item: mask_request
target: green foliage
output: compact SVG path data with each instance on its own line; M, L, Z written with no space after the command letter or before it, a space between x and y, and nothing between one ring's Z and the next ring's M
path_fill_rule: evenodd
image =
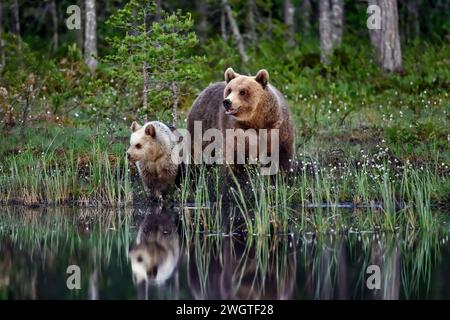
M56 52L49 54L47 45L37 43L40 36L24 31L21 39L9 33L4 34L6 64L1 77L0 118L4 120L5 138L0 146L2 178L0 188L5 200L28 196L29 202L46 201L46 196L56 194L55 203L82 197L108 201L129 196L128 186L113 173L124 168L123 156L130 120L143 116L170 122L170 109L177 100L182 118L199 92L210 83L223 80L223 71L230 66L242 74L255 74L261 67L269 70L271 83L278 87L288 99L297 132L297 154L303 161L333 168L338 163L348 164L352 169L337 177L321 172L313 177L296 172L297 182L292 185L278 177L275 193L259 191L272 188L271 182L253 175L249 182L254 188L248 195L237 179L228 182L235 187L233 196L252 230L262 233L272 226L283 228L289 204L352 201L356 203L385 202L382 218L377 211L368 223L372 226L382 224L389 230L404 217L411 226L430 223L428 209L431 203L448 204L448 180L450 157L448 137L450 133L450 45L445 42L428 43L423 39L403 41L402 48L405 73L390 75L382 73L375 64L373 50L361 21L366 17L363 5L346 1L346 30L342 46L335 51L329 65L321 65L318 38L296 33L297 46L291 47L285 39L281 10L282 1L256 1L256 43L251 43L246 19L248 4L241 0L229 0L244 40L249 62L242 63L230 30L226 41L212 30L219 30L217 12L208 17L210 34L205 43L198 47L191 13L157 11L153 2L142 0L127 1L122 9L109 8L99 20L98 38L100 63L94 76L88 73L81 52L75 43L65 44ZM383 176L376 172L366 173L353 166L363 160L363 150L375 155L381 147L388 149L389 157L403 163L411 162L415 177L403 182L392 172L383 179L374 181L372 176ZM191 189L191 179L183 180L182 199L186 203L194 193L196 203L222 203L219 187L222 177L213 174L213 189L206 184L209 172L202 172L193 179L200 183L200 189ZM330 218L337 212L324 210L311 217L303 214L297 217L301 223L324 231L336 221ZM89 182L82 188L80 176L73 184L67 177L79 174L74 168L74 159L87 154L92 157L87 174ZM408 212L400 219L395 209L399 200L416 203L421 216ZM26 99L32 97L24 142L18 138ZM53 140L45 129L54 124L73 128ZM36 78L33 93L27 93L27 83L31 75ZM262 211L263 215L252 221L250 211ZM217 221L209 220L205 223L213 229L219 229ZM120 159L110 164L108 155L112 152ZM443 21L441 14L435 14L435 25ZM92 149L93 141L102 142L101 148ZM202 209L199 213L210 219L209 212ZM148 82L148 91L143 94L145 78ZM423 186L413 188L412 184L421 181ZM399 190L402 184L410 189ZM89 139L92 133L98 140ZM57 141L60 147L52 148ZM444 37L444 32L434 39ZM119 136L123 143L116 143Z
M0 203L16 203L28 205L73 203L94 205L120 206L129 204L132 198L127 159L122 156L124 146L117 144L110 148L106 139L97 137L88 143L86 141L92 132L84 130L72 130L53 128L53 130L46 130L40 135L34 137L28 132L26 136L27 146L23 149L2 150L7 157L0 159ZM16 144L14 139L8 140L10 147Z
M150 18L155 16L156 8L153 2L145 0L132 0L109 18L106 24L117 31L113 37L107 39L111 46L111 53L105 58L105 62L111 65L111 78L118 81L115 86L119 94L141 95L139 113L144 114L166 109L174 103L175 95L180 100L179 93L188 94L191 89L191 84L195 79L198 72L194 67L193 62L199 61L193 50L197 43L197 37L192 30L194 22L189 14L183 15L180 10L170 13L162 11L160 19L149 22ZM145 106L145 99L149 101Z
M374 162L382 152L369 157L365 162L357 164L350 160L339 167L324 166L319 167L316 162L302 158L302 168L288 175L279 174L275 177L262 176L255 168L248 167L241 175L228 177L226 187L216 187L216 181L224 181L223 173L216 168L209 170L203 166L195 169L188 168L184 177L180 198L183 209L182 221L188 233L213 232L218 229L218 224L230 232L245 232L260 236L272 233L286 233L290 226L302 231L310 231L319 234L325 234L339 230L344 231L350 226L363 229L382 230L393 232L397 229L418 229L430 231L437 229L435 209L432 204L448 202L449 174L442 174L434 169L440 166L435 163L433 167L415 168L407 163L402 166L394 166L387 162L376 164ZM358 218L354 221L342 212L344 208L354 210L354 214L364 211L363 218ZM227 211L233 219L222 219ZM223 201L228 205L222 206L222 199L229 199Z
M61 119L77 106L81 97L84 93L84 64L81 58L81 54L75 45L69 45L66 49L65 57L60 59L50 58L45 54L32 50L27 43L10 34L5 34L4 39L6 44L5 51L5 59L6 63L0 83L7 91L6 101L11 107L11 117L13 123L18 123L28 95L31 96L30 111L32 117L45 116L51 119L55 116ZM27 84L30 78L34 78L32 91L28 92Z

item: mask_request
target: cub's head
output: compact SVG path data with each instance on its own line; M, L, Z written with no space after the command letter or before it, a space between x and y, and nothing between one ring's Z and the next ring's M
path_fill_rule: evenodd
M180 249L179 236L177 231L177 227L172 217L159 211L162 214L149 214L140 226L135 240L131 245L129 249L128 256L131 263L134 284L138 285L143 282L151 284L160 285L164 284L173 274L177 266L180 255Z
M153 241L136 245L133 245L128 254L131 264L133 276L133 283L137 285L144 281L153 284L160 285L166 282L171 276L177 264L176 247L178 239L174 241L170 238L166 239L159 239L159 241Z
M171 134L170 129L160 122L152 121L142 126L135 122L133 122L130 129L132 133L130 139L130 145L127 151L127 156L130 161L136 162L144 160L155 160L163 153L170 152L169 148L170 144Z
M263 69L259 71L255 76L244 76L234 72L232 68L228 68L224 74L227 85L224 91L224 97L223 104L226 114L234 116L237 120L246 120L251 119L256 112L258 112L257 107L260 104L261 100L265 98L268 88L269 74L267 70Z

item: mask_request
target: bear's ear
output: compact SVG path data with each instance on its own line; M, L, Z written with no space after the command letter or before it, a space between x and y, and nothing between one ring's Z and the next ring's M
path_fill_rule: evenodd
M151 124L150 124L146 126L145 131L146 134L152 137L155 137L156 133L155 127Z
M260 83L263 87L264 88L266 87L269 81L269 74L267 70L263 69L259 70L255 77L255 80Z
M134 132L140 129L142 126L140 125L135 121L134 120L130 128L131 132Z
M227 69L224 74L225 81L228 83L239 75L240 74L235 73L233 69L231 67Z

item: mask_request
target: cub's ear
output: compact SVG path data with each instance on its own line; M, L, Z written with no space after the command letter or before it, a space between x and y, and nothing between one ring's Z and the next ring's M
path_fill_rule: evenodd
M155 137L156 133L155 127L151 124L150 124L145 127L145 133L150 136L153 137Z
M227 69L224 74L225 81L228 83L232 80L238 76L240 75L236 73L235 73L233 69L231 67Z
M264 88L268 85L269 79L269 74L267 70L263 69L259 70L255 77L255 80L260 83L263 87Z
M143 127L140 125L135 121L134 120L130 128L131 132L134 132L140 129L141 128Z

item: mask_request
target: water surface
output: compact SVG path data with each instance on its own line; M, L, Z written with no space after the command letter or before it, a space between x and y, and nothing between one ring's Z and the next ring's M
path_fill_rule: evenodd
M450 250L448 225L443 224L440 229L430 233L404 229L394 234L366 232L334 234L292 233L267 237L250 237L197 234L185 236L176 212L152 212L136 209L118 209L42 208L32 209L10 206L0 210L0 299L425 299L450 299ZM367 269L371 264L380 268L380 289L369 289L367 285ZM66 271L71 264L80 267L80 289L68 289L67 282L69 275Z

